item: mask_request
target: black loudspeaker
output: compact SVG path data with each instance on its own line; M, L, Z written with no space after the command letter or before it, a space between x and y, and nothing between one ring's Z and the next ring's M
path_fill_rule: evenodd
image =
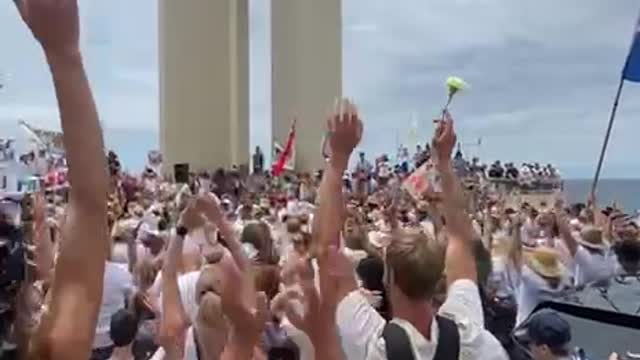
M179 164L175 164L174 167L174 177L176 182L179 183L188 183L189 179L189 164L187 163L183 163Z

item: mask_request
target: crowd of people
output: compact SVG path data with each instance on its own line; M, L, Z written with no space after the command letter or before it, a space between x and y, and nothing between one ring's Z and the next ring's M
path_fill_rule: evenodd
M498 160L488 166L482 163L478 157L474 157L470 160L465 157L459 145L452 160L452 165L456 174L465 182L484 183L501 182L523 190L533 190L556 189L560 188L562 184L562 179L559 171L553 165L549 164L543 166L538 163L523 163L519 168L512 162L503 163ZM378 156L373 163L368 160L364 152L359 153L359 157L354 171L345 178L351 180L366 177L370 182L369 186L376 187L376 179L387 179L394 173L402 177L419 168L431 159L431 147L428 143L424 147L417 145L415 153L411 157L407 147L403 146L399 148L398 153L393 164L388 155Z
M3 342L2 358L47 359L438 359L554 359L585 358L572 341L572 326L556 311L534 311L542 302L561 298L568 290L629 275L637 276L640 268L639 226L617 208L599 209L594 197L584 204L568 205L559 201L542 208L528 204L510 209L502 199L488 196L472 202L456 171L456 137L453 118L447 111L439 121L428 150L420 150L413 167L430 160L439 175L439 186L415 198L404 192L401 184L410 171L408 153L396 170L385 156L371 165L361 153L353 169L348 169L349 159L362 138L363 122L354 103L348 100L328 120L328 146L331 150L324 169L312 174L286 174L277 178L257 167L251 174L243 168L191 174L182 184L165 178L152 166L138 176L122 174L116 154L105 155L101 129L78 43L79 31L77 0L18 0L20 14L44 49L58 100L70 189L65 196L37 193L22 203L20 218L3 217L0 228L4 260L1 319ZM13 250L23 236L27 261L26 273L7 283L17 253ZM489 176L514 172L497 165L488 169Z

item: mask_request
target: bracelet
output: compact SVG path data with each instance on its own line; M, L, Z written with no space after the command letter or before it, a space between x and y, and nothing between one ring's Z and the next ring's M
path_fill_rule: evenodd
M176 228L176 234L181 237L185 237L189 232L189 231L186 226L181 225Z

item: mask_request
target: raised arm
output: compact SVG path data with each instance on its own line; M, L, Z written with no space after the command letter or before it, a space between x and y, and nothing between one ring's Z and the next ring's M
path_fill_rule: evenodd
M521 269L523 257L522 232L522 228L524 220L522 214L518 214L515 219L514 225L514 229L512 237L512 242L509 251L509 256L518 271Z
M482 217L483 225L482 238L481 240L487 249L491 249L493 238L493 234L495 230L494 228L494 224L490 216L489 211L483 211Z
M578 249L578 243L572 234L566 212L565 212L560 201L556 201L554 214L556 223L560 236L566 245L571 255L575 257L576 253Z
M79 46L79 24L77 0L15 0L21 16L43 48L52 76L59 108L64 145L69 168L69 180L71 187L71 198L62 232L61 249L55 266L49 311L44 317L39 333L38 349L40 356L53 359L72 359L87 358L90 352L101 302L105 261L109 252L109 240L107 234L107 175L102 136L96 108L85 72Z
M250 265L250 261L243 248L241 243L228 220L226 218L219 199L214 193L205 193L197 197L197 207L211 223L215 224L223 238L225 239L226 244L238 267L243 271L249 269Z
M167 360L175 360L182 359L184 355L184 348L186 331L189 325L189 321L187 317L181 300L178 282L178 269L183 253L184 234L181 229L188 229L192 228L200 216L192 203L182 212L179 222L178 230L169 243L162 269L162 313L159 334L160 342L165 351Z
M40 280L48 284L51 279L51 273L54 266L54 245L51 236L51 229L46 219L46 214L45 201L42 194L36 194L34 197L34 220L33 227L34 261L36 268L35 280Z
M347 169L349 158L362 137L363 127L355 105L345 100L345 113L334 113L328 121L329 140L331 149L331 154L320 186L318 206L314 217L313 238L318 248L319 279L321 299L319 299L314 283L310 264L304 264L301 269L306 270L301 272L302 287L306 296L307 310L302 320L293 310L287 311L292 321L309 335L313 343L317 358L336 360L343 358L337 334L336 315L337 304L351 292L358 288L350 262L346 261L348 275L343 278L333 276L337 267L333 267L331 262L345 257L338 251L341 231L346 217L345 203L342 192L342 174Z
M342 177L348 166L348 162L351 154L360 141L363 129L356 107L348 101L344 100L343 112L338 110L330 116L327 123L331 153L319 188L317 200L318 205L313 220L314 242L318 247L319 253L325 253L330 245L339 246L340 234L346 213L345 204L342 192Z
M473 251L473 240L474 234L471 222L467 213L467 204L458 179L453 170L451 162L451 155L456 142L456 136L453 125L453 120L447 111L444 118L439 124L433 139L433 147L436 151L436 165L441 177L443 206L443 212L446 222L446 229L448 242L446 256L446 271L447 281L449 285L460 279L467 279L477 282L477 274L476 263Z

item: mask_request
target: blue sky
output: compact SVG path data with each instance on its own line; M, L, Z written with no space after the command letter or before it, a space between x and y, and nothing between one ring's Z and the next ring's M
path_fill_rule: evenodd
M471 143L482 137L482 148L468 147L466 151L479 154L486 159L550 162L556 163L567 177L590 177L596 162L614 94L640 6L635 0L566 0L560 1L466 0L343 0L344 93L356 100L362 110L366 128L362 149L371 152L392 151L396 143L407 139L412 117L418 118L421 138L427 139L431 131L431 119L445 100L444 79L450 75L459 75L472 84L473 89L455 100L453 111L463 143ZM157 0L81 0L84 52L90 79L96 96L108 145L120 152L128 166L135 168L142 165L147 150L157 146L158 111L157 54ZM20 22L10 1L1 1L0 6L0 77L6 86L0 92L0 135L17 135L16 120L20 118L41 126L55 128L57 115L51 82L38 46ZM253 143L268 147L270 130L269 1L251 0L251 138ZM640 130L640 84L626 84L603 175L607 177L640 177L640 146L637 140Z

